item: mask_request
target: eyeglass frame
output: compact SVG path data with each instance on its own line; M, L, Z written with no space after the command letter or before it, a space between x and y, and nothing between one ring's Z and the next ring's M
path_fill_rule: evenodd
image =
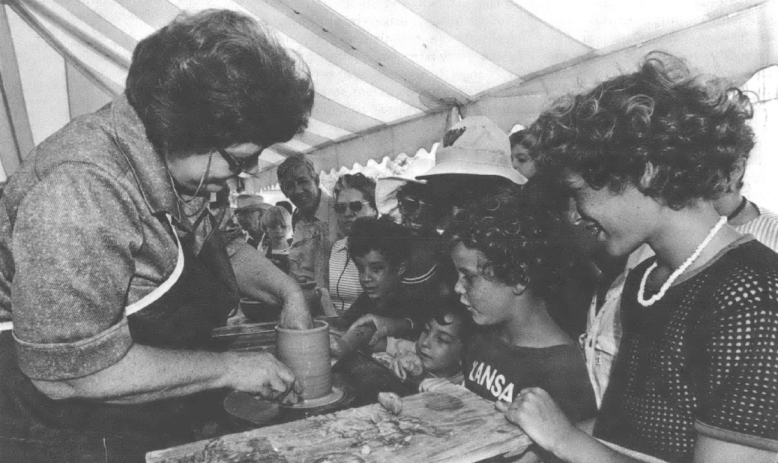
M339 214L344 214L350 209L352 213L357 213L361 211L365 206L372 206L368 201L358 201L343 202L336 202L333 206L334 211ZM342 211L338 211L339 207L340 206L344 207ZM355 209L355 204L359 204L359 208Z
M238 158L227 152L221 148L217 148L216 150L227 163L230 170L231 171L238 175L244 173L252 167L257 161L262 152L261 150L257 153L251 155L245 158Z

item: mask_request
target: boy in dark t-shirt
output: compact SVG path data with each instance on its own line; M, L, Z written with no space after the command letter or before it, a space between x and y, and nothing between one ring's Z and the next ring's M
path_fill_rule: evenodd
M582 421L595 415L596 409L593 390L589 381L582 352L576 343L557 325L548 312L549 301L560 286L563 269L573 261L565 239L562 214L507 192L488 198L459 214L448 230L453 242L451 254L459 275L455 290L479 327L466 348L464 367L465 386L485 399L510 403L526 387L541 387L547 390L571 420Z

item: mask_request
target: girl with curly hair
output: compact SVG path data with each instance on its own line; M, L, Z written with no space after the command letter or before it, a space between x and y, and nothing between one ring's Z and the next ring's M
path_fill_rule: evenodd
M488 400L511 402L523 388L540 387L549 391L570 419L578 421L592 417L596 410L593 392L589 382L582 353L575 341L562 330L549 313L550 302L562 283L561 277L572 261L563 216L538 204L531 203L520 195L499 194L459 213L448 230L452 237L451 255L458 273L455 291L472 315L473 321L481 327L471 338L465 354L464 370L466 387Z
M585 93L562 99L540 116L532 131L538 135L541 166L557 175L572 194L581 217L612 256L626 255L646 243L657 255L637 266L627 277L621 299L621 345L594 429L594 436L626 449L673 462L775 461L778 444L778 417L774 403L778 392L778 352L774 345L778 330L778 255L751 237L738 234L715 210L713 201L725 191L753 145L753 135L746 123L752 112L747 96L716 78L693 77L681 61L664 53L651 53L637 73L616 77ZM553 398L539 387L524 389L507 409L506 417L520 426L536 443L563 461L636 461L603 445L572 425L558 409Z

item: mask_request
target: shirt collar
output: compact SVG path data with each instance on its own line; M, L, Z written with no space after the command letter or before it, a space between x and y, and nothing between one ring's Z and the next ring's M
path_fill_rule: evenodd
M124 93L113 102L111 110L112 124L116 143L120 147L132 170L139 184L141 192L150 209L155 213L165 213L170 214L179 222L189 222L182 219L163 158L155 149L147 137L144 125L128 101Z
M318 206L316 211L314 217L320 221L325 222L329 222L330 217L330 213L333 209L332 198L324 191L320 189L320 198Z
M332 253L341 252L347 250L347 238L346 238L339 240L334 243L332 249Z

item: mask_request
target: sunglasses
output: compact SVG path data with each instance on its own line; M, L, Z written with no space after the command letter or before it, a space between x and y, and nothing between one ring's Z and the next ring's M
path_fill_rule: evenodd
M230 170L236 174L240 174L249 170L256 164L261 152L261 151L245 158L237 158L222 149L217 149L217 151L227 163Z
M429 208L431 205L425 201L408 198L406 198L399 201L398 203L401 213L406 214L414 214L419 210L425 208Z
M347 209L350 209L353 213L360 212L364 206L369 205L369 203L364 201L352 201L347 203L343 202L335 202L334 207L335 212L341 214L345 213Z

